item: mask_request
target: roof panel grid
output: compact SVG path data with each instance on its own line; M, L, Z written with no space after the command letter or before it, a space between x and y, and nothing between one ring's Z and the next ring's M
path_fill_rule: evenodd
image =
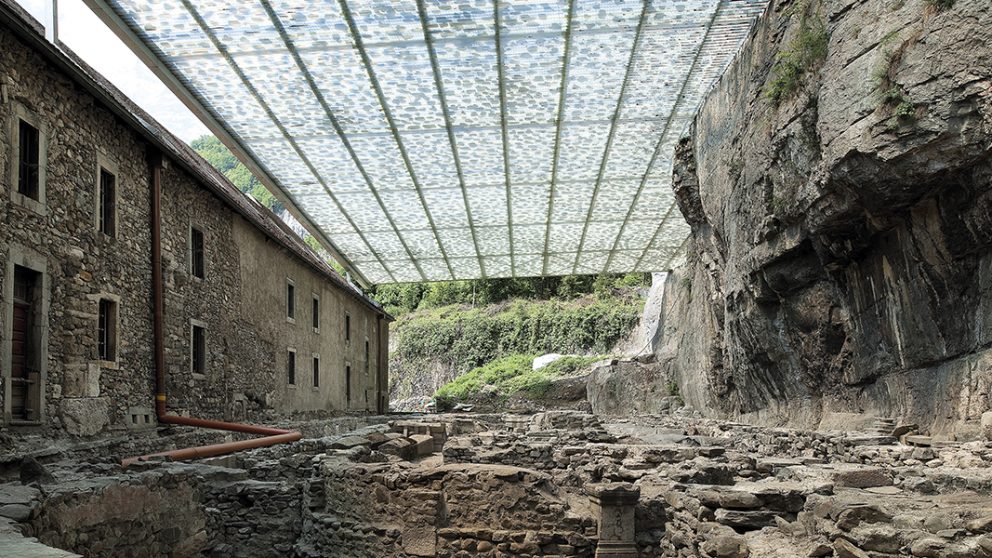
M373 282L655 270L671 264L689 234L670 187L674 148L704 96L729 64L768 0L419 0L401 3L390 0L272 0L88 0L205 120L237 155L261 171L263 183L282 192L317 238L342 255L342 265Z

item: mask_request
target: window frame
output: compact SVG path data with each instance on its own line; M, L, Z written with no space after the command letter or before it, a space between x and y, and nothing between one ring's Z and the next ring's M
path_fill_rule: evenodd
M351 395L351 362L346 360L345 365L345 379L346 409L350 408L352 399Z
M206 280L206 234L203 228L195 224L191 224L190 228L188 249L189 259L188 263L190 276L198 280ZM200 241L199 253L200 259L198 267L197 262L197 254L196 239L198 233Z
M97 307L97 350L96 359L102 368L118 368L120 357L119 351L120 345L119 341L120 329L120 298L114 295L102 293L96 297ZM105 303L111 312L108 316L104 316Z
M102 153L98 153L96 170L94 194L95 198L94 223L96 230L107 238L117 239L119 235L119 221L120 175L118 166ZM105 188L104 175L109 175L112 179L113 190L110 203L109 214L105 200ZM109 232L105 221L108 216L111 222Z
M207 348L207 324L201 321L192 319L190 321L190 371L194 377L206 377L207 373L207 360L206 356ZM202 332L202 354L196 355L196 335L197 331ZM197 368L199 363L199 371Z
M369 374L371 366L371 347L369 338L366 335L365 340L365 350L364 355L365 359L364 366L364 371L366 376Z
M47 216L47 187L48 145L49 129L46 122L38 115L18 102L14 102L8 124L10 143L9 141L8 189L11 202L42 216ZM20 179L21 139L20 126L22 121L38 131L37 195L36 199L20 192Z
M320 317L321 305L320 296L316 293L312 293L311 308L312 320L312 328L314 333L319 333L320 329Z
M287 323L295 323L296 309L296 286L295 281L287 277L286 279L284 291L284 297Z
M320 355L315 353L312 356L312 388L316 389L320 389Z
M297 387L297 382L296 372L297 364L297 353L296 349L289 347L286 352L286 373L287 385L291 387Z

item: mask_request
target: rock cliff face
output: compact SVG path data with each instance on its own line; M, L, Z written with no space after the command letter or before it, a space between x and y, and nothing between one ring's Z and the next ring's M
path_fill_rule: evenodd
M832 413L855 412L901 417L938 433L975 434L981 413L989 410L992 381L992 7L987 0L773 0L741 53L705 101L676 155L674 186L680 207L692 229L684 265L669 275L666 287L663 334L656 355L665 379L674 377L687 404L713 415L814 427Z

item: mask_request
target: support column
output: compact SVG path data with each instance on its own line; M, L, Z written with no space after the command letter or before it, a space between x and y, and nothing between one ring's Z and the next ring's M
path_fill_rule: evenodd
M598 533L599 538L595 558L637 558L639 554L635 541L635 507L640 495L640 488L626 483L587 484L586 489L591 501L600 509Z

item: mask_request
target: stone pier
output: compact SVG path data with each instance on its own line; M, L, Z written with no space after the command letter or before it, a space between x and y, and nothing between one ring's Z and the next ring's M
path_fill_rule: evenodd
M598 533L599 538L595 558L635 558L639 556L638 549L635 543L635 507L640 496L640 488L626 483L587 484L586 489L592 502L598 507L600 515Z

